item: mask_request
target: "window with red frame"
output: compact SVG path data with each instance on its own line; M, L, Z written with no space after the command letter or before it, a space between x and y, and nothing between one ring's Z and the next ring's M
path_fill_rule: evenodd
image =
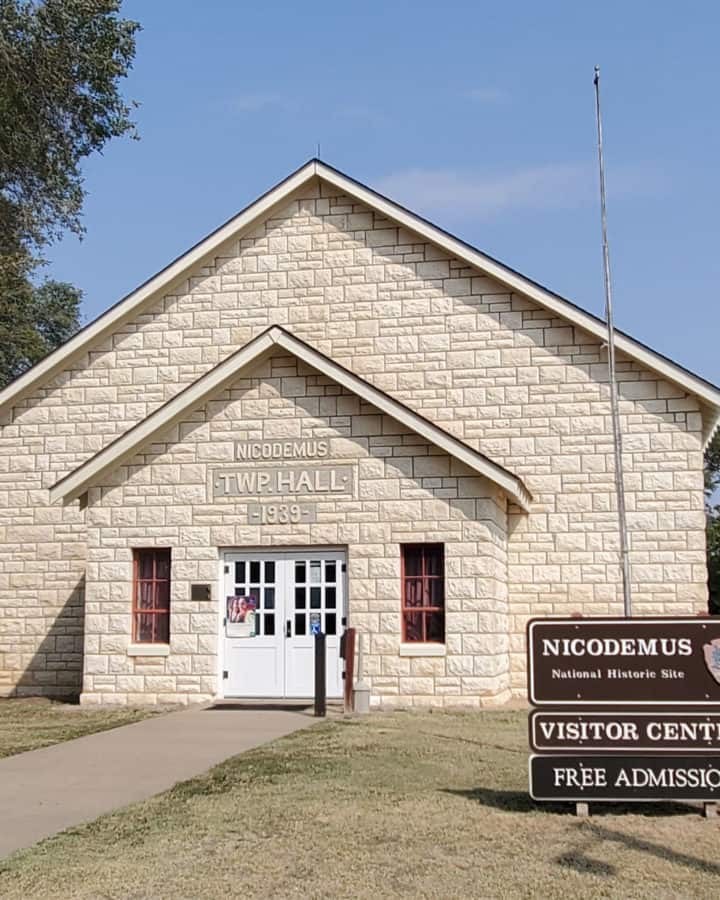
M171 555L169 549L139 549L134 551L133 626L133 642L169 644L170 594L170 571Z
M408 544L401 546L402 572L402 638L404 642L445 642L444 591L444 548L442 544Z

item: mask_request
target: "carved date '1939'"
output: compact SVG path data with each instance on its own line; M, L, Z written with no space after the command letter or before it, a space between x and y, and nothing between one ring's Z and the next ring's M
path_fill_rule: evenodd
M248 521L253 524L281 525L314 522L316 518L314 504L252 504L248 505Z

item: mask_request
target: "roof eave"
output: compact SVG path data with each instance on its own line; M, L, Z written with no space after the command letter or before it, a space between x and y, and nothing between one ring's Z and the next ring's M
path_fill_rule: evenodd
M61 347L0 391L0 414L29 395L39 384L53 377L84 352L92 342L100 341L161 294L169 292L186 278L189 269L216 253L222 245L252 228L260 218L284 202L297 190L316 176L381 213L386 217L466 262L513 291L529 298L564 320L604 341L608 334L603 321L439 228L435 225L323 162L312 159L209 235L83 329ZM616 332L617 349L700 399L711 415L720 413L720 389L622 332Z

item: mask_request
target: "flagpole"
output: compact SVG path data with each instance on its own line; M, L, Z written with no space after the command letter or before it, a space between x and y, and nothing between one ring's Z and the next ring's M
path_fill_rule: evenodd
M619 412L615 357L615 333L613 317L612 295L607 227L605 180L602 127L600 103L600 71L597 65L594 71L595 100L598 143L598 152L603 253L603 264L608 336L608 358L611 412L613 431L616 487L624 606L624 614L628 617L632 615L632 604L628 539L622 451L622 437Z

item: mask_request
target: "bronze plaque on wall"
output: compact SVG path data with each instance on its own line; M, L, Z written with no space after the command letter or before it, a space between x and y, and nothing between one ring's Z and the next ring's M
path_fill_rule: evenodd
M206 583L204 584L194 583L191 584L190 597L191 601L196 602L209 602L212 596L211 585Z
M636 618L538 619L529 621L527 628L528 665L528 697L532 705L615 706L666 706L671 705L720 706L720 620L707 617L683 618L644 617Z

